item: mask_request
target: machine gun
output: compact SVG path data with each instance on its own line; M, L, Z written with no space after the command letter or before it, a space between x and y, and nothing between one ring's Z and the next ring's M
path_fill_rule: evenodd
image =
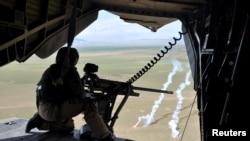
M98 66L94 64L88 63L87 63L83 69L85 73L82 79L83 85L88 89L84 89L87 91L91 93L98 93L94 91L101 91L105 93L106 92L109 90L110 90L110 88L121 85L126 85L126 82L122 82L118 81L103 79L100 78L95 74L98 70ZM173 94L173 91L163 90L149 88L132 86L131 84L132 89L135 90L145 91L154 92L160 93ZM132 93L131 96L139 96L138 93ZM124 91L121 91L120 94L124 94Z
M94 64L88 63L87 63L84 68L83 70L85 74L84 75L81 79L82 82L84 86L85 90L89 97L94 99L99 97L110 96L107 98L98 100L96 103L99 112L110 131L113 132L113 127L115 123L122 108L126 102L129 96L139 96L139 93L133 91L136 90L154 92L160 93L173 94L173 91L163 90L154 89L150 88L138 87L132 86L132 85L125 82L116 81L104 79L99 78L95 73L98 72L98 66ZM113 111L117 96L118 95L124 96L123 97L119 105L117 106L116 111L113 113ZM81 133L86 132L86 128L85 131L82 127Z
M104 90L110 87L111 86L117 85L121 85L124 84L125 86L125 82L116 81L112 80L103 79L99 79L100 83L100 87ZM173 91L163 90L149 88L141 87L133 86L131 85L132 90L137 90L144 91L153 92L160 93L173 94ZM121 91L121 94L124 94L124 91ZM134 96L134 93L131 95ZM136 94L138 94L137 92Z

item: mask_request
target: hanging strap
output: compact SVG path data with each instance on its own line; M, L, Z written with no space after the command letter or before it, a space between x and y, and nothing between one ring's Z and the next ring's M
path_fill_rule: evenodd
M68 33L67 48L68 46L67 52L65 56L63 65L62 72L65 72L64 68L65 69L66 67L66 71L69 64L69 55L70 49L72 45L75 35L76 18L77 11L76 13L77 1L79 0L74 0L72 12L69 24Z
M68 71L69 61L69 53L75 36L75 32L76 18L76 8L78 0L73 0L73 7L71 16L69 24L68 32L67 49L67 53L65 55L64 60L62 64L61 72L61 76L59 78L56 83L58 83L62 85L63 83L63 78L67 71ZM59 120L60 120L60 105L56 105L56 112L55 110L56 115L56 119Z
M75 35L76 18L77 13L76 12L76 8L78 0L74 0L72 12L70 21L69 26L68 34L68 38L67 45L68 43L68 48L70 48L73 42Z

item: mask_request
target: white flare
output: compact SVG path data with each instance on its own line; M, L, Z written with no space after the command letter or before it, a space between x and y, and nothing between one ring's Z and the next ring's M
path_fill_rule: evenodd
M158 99L158 100L155 101L151 111L150 114L148 114L144 116L138 117L138 121L134 126L134 128L138 126L140 122L144 121L143 127L147 127L148 126L153 122L154 122L154 116L165 95L164 93L161 93ZM169 73L168 78L166 82L167 83L164 83L162 90L166 90L171 83L172 83L172 79L174 75L175 75L177 71L182 71L183 69L181 65L181 62L175 59L174 59L172 60L171 61L171 62L173 66L173 70Z
M172 120L168 123L170 128L171 128L172 133L172 137L175 138L179 136L179 130L178 132L177 127L179 120L179 116L178 116L180 112L182 107L182 103L184 98L182 95L182 92L185 87L189 85L190 85L191 81L190 83L189 79L191 75L191 71L190 71L188 72L187 73L185 78L185 82L181 83L176 91L177 98L178 100L175 111L174 111L172 116Z

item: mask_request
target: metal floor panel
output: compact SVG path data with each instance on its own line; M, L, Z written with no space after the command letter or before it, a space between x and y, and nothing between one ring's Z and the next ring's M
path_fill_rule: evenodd
M34 129L29 133L25 133L25 128L28 120L19 118L10 118L8 119L0 120L0 141L89 141L89 140L81 139L80 138L80 131L78 130L73 130L75 131L69 134L63 134L51 132L44 131L40 131L36 129ZM115 141L132 141L132 140L115 137ZM95 141L93 140L91 140L91 141Z

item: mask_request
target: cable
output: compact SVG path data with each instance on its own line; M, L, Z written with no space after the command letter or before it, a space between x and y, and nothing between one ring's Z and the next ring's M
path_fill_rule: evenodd
M180 141L182 141L182 140L184 136L185 130L186 132L187 125L191 116L191 113L197 97L197 93L195 96L190 110L189 113L185 126L182 134L181 137Z
M156 56L139 71L128 80L127 83L131 84L137 80L141 77L148 71L159 61L163 58L165 54L167 54L169 50L171 50L174 45L176 45L177 42L182 39L183 35L187 33L188 32L178 32L180 36L179 38L173 37L174 42L173 40L173 42L168 42L169 46L168 48L168 46L164 46L165 50L160 50L160 53L157 53L157 56Z

